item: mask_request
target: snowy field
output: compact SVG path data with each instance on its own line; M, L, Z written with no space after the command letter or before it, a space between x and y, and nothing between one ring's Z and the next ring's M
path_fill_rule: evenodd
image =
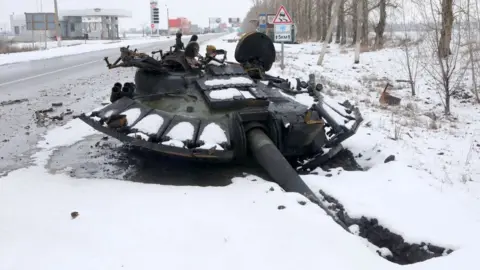
M36 47L40 48L39 50L26 52L4 54L0 54L0 65L2 65L20 62L26 62L35 60L51 58L68 55L82 54L83 53L121 47L131 45L147 44L164 40L174 39L174 37L167 37L163 36L155 37L143 37L141 35L122 40L91 40L83 41L73 40L62 41L62 47L59 48L56 41L51 41L47 42L47 49L45 50L44 42L37 42ZM14 43L14 46L22 46L33 47L33 43ZM191 36L185 35L185 39Z
M396 86L394 94L403 98L400 107L382 107L378 102L380 92L387 80L406 79L403 67L397 63L402 56L401 50L393 48L361 54L361 64L353 66L353 50L331 46L322 67L316 66L320 45L308 44L286 45L286 69L281 71L276 63L270 74L307 79L308 73L313 72L322 77L326 94L341 102L346 98L358 105L365 119L357 134L343 144L357 156L357 161L367 170L352 172L337 169L326 172L319 170L309 176L302 176L314 191L321 190L341 203L350 217L376 219L380 225L401 236L408 243L427 243L454 250L452 254L403 267L390 262L376 253L389 254L386 250L373 247L355 233L359 229L351 225L352 234L345 232L322 210L301 195L282 192L278 186L252 175L233 179L233 184L226 187L183 187L141 184L110 179L98 180L76 179L64 174L50 175L44 167L53 150L70 145L98 132L76 119L47 133L39 144L40 150L36 155L36 165L15 171L0 179L0 270L49 269L165 269L285 269L320 268L346 270L373 270L412 269L425 270L478 269L480 210L480 168L479 105L452 100L454 119L441 117L438 96L427 80L420 80L417 98L410 98L407 87ZM226 43L226 37L209 42L233 55L236 43ZM307 95L296 97L301 103L312 104L313 100ZM431 118L424 115L428 112L438 115L433 130ZM383 162L389 155L395 155L395 162ZM70 216L75 210L80 214L74 220Z

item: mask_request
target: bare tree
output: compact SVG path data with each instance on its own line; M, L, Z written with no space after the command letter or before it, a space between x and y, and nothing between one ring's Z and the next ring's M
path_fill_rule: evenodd
M467 0L467 6L465 11L466 13L467 32L468 34L468 47L469 59L470 69L472 81L472 92L475 96L477 103L480 103L480 99L479 92L477 84L476 71L474 53L474 41L472 35L472 30L470 17L470 11L471 7L470 0ZM476 2L477 12L478 10L478 5Z
M438 45L438 50L441 57L447 57L451 54L450 45L452 37L453 21L453 0L441 0L441 19L442 23L441 30L440 41Z
M362 28L362 24L360 23L363 9L362 7L363 5L362 1L358 1L356 5L357 10L357 22L356 27L357 25L356 34L356 39L355 56L354 63L357 64L360 62L360 54L361 40Z
M418 44L413 47L412 49L411 45L417 43L417 41L412 42L408 35L408 31L406 18L405 9L402 10L403 30L404 33L402 43L402 49L404 53L404 57L401 61L404 68L407 74L408 78L407 82L409 83L411 91L412 96L415 96L417 91L416 86L416 82L418 74L420 61L420 50ZM402 6L405 7L405 0L402 0Z
M383 35L385 30L386 24L386 15L387 17L386 8L386 0L380 0L379 4L380 16L378 24L376 25L374 30L376 34L375 39L375 49L377 50L383 48L384 39Z
M337 20L336 39L335 43L346 44L346 31L345 12L345 0L341 0Z
M444 13L442 12L445 8L443 4L445 0L441 0L442 4L441 9L438 9L435 0L430 0L429 11L429 16L425 16L425 18L430 17L432 21L431 26L430 36L429 40L430 48L434 57L434 61L428 61L424 63L425 70L429 76L438 85L438 93L441 97L444 108L444 115L451 115L451 107L450 105L451 99L458 87L460 82L464 77L467 67L462 65L461 43L462 39L461 26L456 31L455 29L456 35L450 36L454 38L452 45L451 39L450 38L447 58L444 55L445 51L440 51L439 48L444 48L445 44L445 34ZM461 16L457 16L457 22L460 26L462 23ZM437 18L438 14L441 14L441 19ZM451 35L454 31L452 26L451 31ZM453 45L453 50L449 47Z
M324 41L323 47L317 62L317 65L322 65L325 53L326 53L328 45L331 41L331 37L333 33L333 29L340 7L342 0L335 0L335 6L334 4L332 19L331 17L329 28L328 28L326 37Z

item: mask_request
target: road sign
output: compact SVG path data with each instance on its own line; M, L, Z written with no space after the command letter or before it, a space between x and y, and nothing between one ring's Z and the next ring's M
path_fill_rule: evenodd
M273 21L273 24L293 24L293 20L292 20L290 15L287 11L285 7L282 5L277 12L277 13Z
M267 14L259 14L259 20L258 27L264 29L262 28L267 28Z
M276 24L274 30L274 38L275 42L292 42L292 25L282 24Z

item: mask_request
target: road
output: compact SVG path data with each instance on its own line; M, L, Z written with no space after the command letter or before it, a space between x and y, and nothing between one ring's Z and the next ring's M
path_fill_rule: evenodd
M73 55L0 66L0 175L16 169L27 166L32 162L31 155L37 150L36 145L41 135L50 129L63 124L72 119L73 115L92 110L98 106L109 97L109 90L115 82L133 81L135 68L122 68L111 70L107 69L103 60L105 56L115 60L119 53L118 48ZM66 167L73 168L78 176L105 177L114 177L122 174L125 179L140 179L145 182L150 182L159 173L155 171L158 163L149 161L157 159L150 157L146 161L143 157L125 150L122 145L111 139L106 141L100 136L95 136L72 147L59 151L52 157L50 165L52 172L65 169ZM159 49L168 50L175 40L172 40L134 46L141 51L148 52ZM59 116L63 113L72 112L61 120L52 120L44 119L42 114L36 112L53 108L53 112L46 113L49 117ZM195 173L197 179L210 178L209 170L200 166ZM163 175L181 179L179 172L173 164L168 171L162 171ZM227 176L221 179L230 179L232 175L240 173L235 169L227 168L222 172ZM199 42L219 37L219 35L199 36ZM62 103L62 106L53 106L53 103ZM125 175L126 168L130 168L129 173ZM98 168L99 164L103 164L102 169ZM220 180L219 185L225 184ZM137 169L131 170L132 166Z

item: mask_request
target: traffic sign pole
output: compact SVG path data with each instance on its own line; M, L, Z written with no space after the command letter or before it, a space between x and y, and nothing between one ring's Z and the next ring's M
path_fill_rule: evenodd
M280 64L281 70L284 70L285 67L284 62L284 42L281 42L281 66Z
M292 29L293 21L290 15L284 6L282 5L279 9L273 21L274 27L274 41L281 43L281 62L280 66L283 71L285 67L284 58L284 43L293 41L292 33Z

